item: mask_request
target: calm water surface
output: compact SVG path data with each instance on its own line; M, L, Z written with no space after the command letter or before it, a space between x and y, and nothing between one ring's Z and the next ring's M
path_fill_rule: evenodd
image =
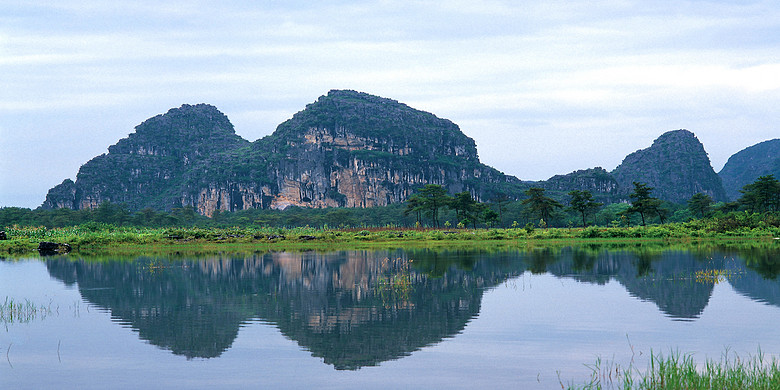
M545 389L586 381L597 358L646 368L649 352L690 352L698 362L728 354L779 356L780 286L780 245L765 242L761 247L721 248L674 248L635 246L608 249L594 246L498 251L434 250L357 251L288 253L281 252L195 257L143 257L118 259L40 258L0 262L0 302L11 300L36 307L13 317L6 310L0 319L0 388L453 388L496 387Z

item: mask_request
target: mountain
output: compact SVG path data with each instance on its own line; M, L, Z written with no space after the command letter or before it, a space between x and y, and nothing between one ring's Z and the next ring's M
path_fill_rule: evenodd
M622 163L611 172L617 182L620 192L627 194L633 190L633 181L644 183L654 188L653 195L663 200L679 203L684 202L697 193L704 193L711 196L715 201L723 201L727 199L720 177L714 172L707 154L702 145L692 132L685 130L668 131L657 138L649 148L639 150L626 156Z
M648 148L631 153L612 173L599 167L556 176L542 182L524 182L481 163L474 142L452 122L394 100L348 90L332 90L283 123L269 136L250 142L238 136L228 118L214 107L206 104L184 105L144 121L126 138L109 147L108 153L93 158L80 168L75 181L67 179L49 191L41 207L45 209L63 208L82 209L94 208L103 202L124 203L133 211L147 208L165 210L191 205L200 214L211 216L216 210L231 211L259 208L283 209L291 206L310 207L371 207L403 202L419 188L427 184L443 185L452 193L468 191L480 202L503 196L513 199L524 198L523 192L532 186L548 189L551 195L566 202L570 190L589 190L600 202L626 201L634 180L655 187L653 195L666 201L683 202L698 192L707 193L716 200L727 200L720 178L713 170L703 146L690 131L680 130L664 133Z
M96 208L101 202L125 203L132 209L138 210L147 207L158 209L169 209L174 206L180 206L180 190L185 184L189 173L195 167L213 164L215 156L221 155L225 151L249 146L249 142L236 135L233 127L228 118L214 107L206 104L186 105L170 110L165 114L148 119L135 128L135 132L108 148L109 152L93 158L80 168L75 182L67 179L49 191L43 204L44 208L68 208L77 209Z
M772 174L776 178L780 179L780 139L773 139L756 144L745 149L731 156L723 168L718 174L721 178L727 195L730 200L736 200L741 196L740 191L744 185L754 182L758 177Z
M109 148L109 153L94 158L81 167L75 182L68 180L50 190L42 208L93 208L103 202L125 203L135 210L147 207L166 210L191 205L200 213L209 216L216 210L234 211L252 208L321 207L370 207L402 202L418 188L426 184L444 185L452 192L469 191L478 199L488 199L500 193L519 193L523 183L479 162L474 140L468 137L452 122L392 100L354 91L333 90L278 126L273 134L251 143L236 135L227 117L212 106L201 104L193 106L186 105L150 119L136 127L136 132Z

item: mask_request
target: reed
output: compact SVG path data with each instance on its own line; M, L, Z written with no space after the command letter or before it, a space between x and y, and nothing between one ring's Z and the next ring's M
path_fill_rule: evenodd
M0 303L0 323L6 324L15 323L25 323L30 322L38 318L44 318L52 313L51 305L36 304L26 299L23 301L19 301L9 297L6 297L4 302Z
M708 359L701 365L696 362L690 354L682 354L678 352L671 352L667 355L651 353L648 368L644 371L637 369L632 363L625 367L598 359L592 367L591 379L583 385L570 385L567 389L607 389L644 390L687 389L691 390L708 389L742 390L749 389L780 389L780 361L774 357L768 359L760 350L757 354L744 359L737 355L726 351L719 360Z

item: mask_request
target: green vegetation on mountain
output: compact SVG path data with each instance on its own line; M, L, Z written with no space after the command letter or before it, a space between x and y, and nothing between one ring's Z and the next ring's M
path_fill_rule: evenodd
M651 147L637 151L627 156L623 161L612 173L618 184L620 192L626 194L633 190L632 183L637 182L644 183L654 188L656 196L663 200L676 203L684 202L696 193L705 193L717 201L723 201L727 200L721 181L712 168L708 157L703 147L694 134L686 130L677 130L665 133L653 142Z
M148 207L157 210L169 210L182 205L182 194L186 188L188 178L192 171L216 163L225 151L250 144L237 135L227 117L211 105L200 104L196 105L185 105L149 119L136 127L136 131L109 148L109 152L94 158L81 167L75 183L68 179L50 191L43 204L43 208L53 209L57 208L86 209L95 208L105 202L127 204L132 210L140 210Z
M535 183L536 186L543 188L554 194L565 194L572 191L588 191L597 199L606 203L611 203L620 200L620 195L617 181L614 176L601 167L583 170L579 170L565 175L556 175L545 181Z
M440 219L473 226L491 219L500 226L511 222L538 223L542 218L549 227L569 220L558 208L544 215L511 202L527 200L530 187L544 190L548 198L565 205L572 191L589 192L593 203L607 204L602 210L589 209L597 223L608 224L624 216L634 181L652 187L673 221L686 219L681 206L697 193L708 196L716 202L727 201L719 176L714 173L704 148L692 133L684 129L664 133L648 148L632 153L611 173L599 167L556 176L541 182L523 182L479 162L475 143L452 122L392 100L355 91L333 90L278 126L273 134L250 143L237 135L226 116L209 104L185 105L149 119L136 127L136 131L81 167L75 181L67 179L49 191L42 209L92 210L107 202L150 217L155 213L191 210L203 216L221 218L226 212L243 214L252 221L281 219L262 210L290 210L295 208L338 209L339 214L357 215L361 212L340 209L383 207L404 204L428 184L445 188L449 197L467 193L479 210L453 207L454 216L433 214L427 217L435 227ZM419 204L407 209L406 217L423 223ZM778 154L772 148L763 151L770 160ZM501 199L496 208L481 206ZM725 171L751 168L748 163ZM497 212L499 217L484 218L487 212ZM579 225L585 219L581 209ZM732 168L741 160L735 157Z
M374 207L404 202L418 187L427 184L443 185L453 192L468 191L478 198L490 199L498 194L519 193L521 182L479 162L474 141L468 137L452 122L392 100L353 91L333 90L278 126L273 134L251 143L237 136L227 118L213 107L208 105L184 106L147 120L136 128L136 132L109 148L109 153L95 158L81 168L75 182L67 180L49 192L42 208L91 209L105 202L125 204L133 211L149 208L165 211L190 206L200 214L210 216L216 211L236 211L252 209L284 209L291 206L310 207Z
M721 178L727 195L730 200L737 200L740 196L740 190L746 185L754 181L760 176L773 175L777 178L780 178L780 139L773 139L756 144L745 149L731 156L723 168L718 174Z

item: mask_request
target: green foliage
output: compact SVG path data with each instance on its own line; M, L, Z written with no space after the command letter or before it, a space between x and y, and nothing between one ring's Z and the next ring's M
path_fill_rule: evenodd
M704 218L710 215L712 210L711 209L713 203L713 199L709 195L702 193L697 193L690 198L687 203L688 208L692 214L699 216L700 218Z
M594 200L590 191L585 191L575 190L568 193L571 198L570 203L570 207L566 209L580 213L582 218L582 228L586 227L586 214L589 214L599 209L603 204Z
M636 213L640 215L642 226L646 226L646 216L651 213L655 213L663 223L668 211L661 207L662 202L657 198L651 196L651 193L654 188L650 187L643 183L633 182L634 188L632 192L629 196L631 200L631 207L625 211L629 213Z
M740 192L743 194L739 201L739 203L752 212L767 212L780 211L780 182L772 175L760 176L755 182L745 185Z
M648 367L642 371L632 363L625 367L609 362L603 362L600 358L591 366L592 374L589 382L581 386L569 385L568 389L610 389L615 388L643 390L672 390L683 389L698 390L728 389L739 390L762 389L780 389L780 361L774 357L770 360L766 359L760 349L757 355L744 358L734 354L724 353L720 361L707 359L703 364L697 364L691 354L682 354L675 350L666 355L650 353Z
M432 221L435 228L439 228L439 210L443 208L448 207L451 203L451 197L447 195L447 190L441 185L428 184L418 190L416 196L419 200L419 204L423 211Z
M551 198L544 195L545 190L541 188L535 187L524 192L529 198L522 201L522 204L527 205L531 211L537 214L545 226L548 226L551 220L551 216L555 209L563 208L563 205Z
M216 238L202 232L214 228L268 229L275 228L321 228L328 232L331 228L348 229L381 228L385 230L399 228L423 228L421 218L424 211L429 218L433 213L430 201L416 204L415 199L424 200L413 195L406 205L400 204L371 208L338 208L316 209L293 207L283 210L252 209L235 212L217 212L210 218L199 215L190 207L175 208L168 212L157 211L148 208L132 213L126 205L105 203L92 210L55 209L51 210L10 207L0 208L0 230L4 230L11 240L0 241L0 253L24 253L34 249L39 241L55 241L60 237L71 237L78 245L97 245L117 243L140 244L154 241L155 234L137 233L143 229L166 228L185 229L187 239L208 240ZM753 212L747 204L717 204L707 218L702 218L692 212L690 206L669 204L660 206L672 213L671 223L638 229L637 212L629 212L636 206L623 203L607 205L594 214L595 226L581 230L568 230L545 234L535 231L535 225L553 227L572 226L575 219L566 219L552 213L548 220L542 219L530 200L506 202L498 207L506 219L514 221L511 233L495 235L507 238L541 239L556 236L567 238L603 239L638 238L664 239L722 237L780 237L780 211ZM438 220L458 221L456 225L460 229L497 225L496 213L488 204L475 201L467 191L449 198L440 186L432 186L436 191ZM486 239L478 234L442 234L433 238L451 240L471 240ZM636 200L651 198L649 190L645 185ZM370 241L378 238L371 234L360 239ZM765 178L758 183L772 183ZM544 197L543 192L530 191ZM419 240L432 238L420 235ZM447 203L442 199L453 199Z

